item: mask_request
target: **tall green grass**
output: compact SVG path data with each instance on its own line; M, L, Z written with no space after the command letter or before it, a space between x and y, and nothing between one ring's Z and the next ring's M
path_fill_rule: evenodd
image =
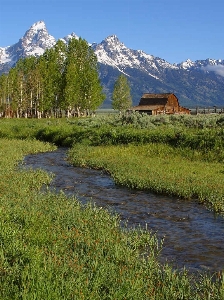
M206 162L201 159L201 154L190 151L187 153L181 149L178 150L168 145L156 143L151 143L146 145L135 145L99 146L95 147L91 146L75 145L69 152L70 159L73 164L85 167L90 167L98 169L103 169L109 173L117 184L129 187L130 188L153 191L157 193L180 197L187 199L195 199L217 212L224 213L224 188L223 184L224 178L224 172L223 163L215 162Z
M117 183L131 188L150 189L156 192L187 198L196 198L215 211L223 213L223 172L222 163L224 159L223 145L224 123L222 115L198 116L149 116L136 114L123 116L115 115L101 116L94 118L72 119L18 120L0 119L0 289L0 299L220 299L224 299L223 274L211 278L202 273L197 279L186 271L181 272L173 270L167 265L158 264L157 255L160 250L159 243L155 236L141 228L133 230L121 229L119 217L106 210L95 207L94 204L82 205L74 198L66 198L64 194L41 193L40 189L43 184L47 185L51 179L44 171L23 171L16 166L25 154L53 150L55 147L47 143L39 143L37 139L60 146L73 146L70 152L70 157L74 164L104 169L111 174Z
M123 116L115 115L102 116L100 115L94 118L50 119L0 119L0 138L6 138L29 139L38 139L44 141L51 142L59 146L71 146L75 143L85 143L91 145L114 145L134 143L139 144L144 144L152 142L166 143L172 146L185 149L190 148L202 152L205 159L222 160L224 156L223 152L224 142L224 123L222 115L174 116L176 115L166 116L152 116L137 114ZM210 152L209 156L206 152Z
M161 246L155 236L140 227L132 230L121 229L119 216L113 215L107 210L99 208L93 204L81 205L79 201L74 198L68 198L62 193L56 194L48 192L43 193L39 190L43 184L48 184L51 179L49 175L42 171L25 170L16 166L25 154L40 151L48 151L54 148L49 144L44 144L34 140L25 141L0 139L0 172L1 176L0 185L0 299L6 300L29 299L79 299L157 299L220 299L224 297L222 276L213 279L205 275L195 278L185 270L181 272L173 270L167 265L159 265L157 258Z

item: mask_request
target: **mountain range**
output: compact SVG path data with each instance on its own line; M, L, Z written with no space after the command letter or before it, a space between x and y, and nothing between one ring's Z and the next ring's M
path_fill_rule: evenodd
M212 107L210 106L224 107L224 60L209 59L192 61L190 60L176 64L171 64L163 59L139 50L130 49L121 42L116 35L111 35L106 38L100 43L89 44L93 49L98 58L99 66L99 75L107 97L102 107L107 108L111 107L111 97L113 90L115 81L121 73L127 76L131 89L133 105L137 105L143 93L174 93L177 97L181 105L187 107ZM43 54L45 50L54 46L56 40L53 36L49 34L43 21L40 21L33 24L19 41L11 46L5 47L0 47L0 74L7 73L16 63L18 59L27 57L32 55L39 56ZM75 33L72 33L61 39L66 43L72 38L79 38ZM173 45L165 45L164 46L170 47Z

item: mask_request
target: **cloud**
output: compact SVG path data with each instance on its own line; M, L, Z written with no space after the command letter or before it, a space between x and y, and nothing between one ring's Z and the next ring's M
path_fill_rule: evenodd
M224 77L224 66L222 65L208 65L204 67L202 67L203 70L208 71L212 71L219 75Z

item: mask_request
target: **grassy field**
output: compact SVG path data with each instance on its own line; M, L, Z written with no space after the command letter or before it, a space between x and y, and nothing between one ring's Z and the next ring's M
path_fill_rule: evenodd
M217 116L209 121L192 119L168 120L149 119L142 122L148 126L140 128L123 117L112 116L97 119L69 120L0 120L0 265L0 299L123 299L184 299L188 300L207 299L224 299L224 281L223 274L208 275L204 274L191 275L185 270L180 272L158 262L157 257L161 247L156 237L142 228L130 230L121 227L119 217L104 209L98 208L92 204L82 205L76 198L68 198L62 193L40 192L41 185L50 183L51 177L41 170L24 170L17 165L26 154L56 149L48 141L57 145L70 145L70 159L76 164L104 169L111 174L117 183L132 188L151 189L159 193L176 194L185 198L196 197L206 205L219 213L223 211L223 189L221 185L223 173L222 164L222 120Z
M75 145L69 152L70 161L75 165L85 167L89 167L97 169L102 169L109 173L117 184L134 189L146 190L150 190L156 193L180 197L186 199L194 199L199 202L218 213L224 213L224 172L223 163L215 162L205 162L192 153L186 156L180 151L176 150L172 147L168 145L155 143L149 143L146 145L132 145L91 146Z

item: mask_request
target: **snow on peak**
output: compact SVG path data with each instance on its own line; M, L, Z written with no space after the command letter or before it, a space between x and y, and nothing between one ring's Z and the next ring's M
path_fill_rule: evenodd
M124 47L124 44L121 42L120 41L116 35L112 35L110 36L109 36L106 38L105 39L103 42L105 42L105 43L114 47L114 46L118 46L119 45L120 47Z
M99 62L103 64L109 65L116 68L124 73L127 68L136 68L143 71L153 77L158 78L155 74L159 72L160 66L166 68L174 68L174 66L170 64L163 60L156 58L152 55L147 54L141 50L133 50L126 47L123 43L119 41L118 36L114 35L109 36L98 45L94 45L94 49L97 56ZM152 74L152 69L154 74Z
M217 65L218 61L219 60L212 59L208 59L208 63L211 65Z
M56 42L55 38L49 34L43 21L40 21L35 23L31 26L29 30L27 30L23 37L19 39L17 43L11 46L4 48L0 48L0 63L6 63L11 66L17 62L19 58L23 57L32 56L39 56L43 54L45 50L50 48L54 46Z
M79 35L78 37L73 31L72 33L63 38L59 39L62 40L66 45L68 43L70 39L75 38L75 39L79 39Z
M33 55L37 56L43 54L46 49L53 47L53 46L56 42L55 38L49 34L43 21L41 21L34 23L30 28L30 29L26 31L25 35L20 39L19 44L20 42L25 51L26 55L31 56L29 55Z
M161 58L148 54L141 50L134 50L127 47L121 42L114 33L106 38L99 44L95 43L89 44L93 49L98 58L98 62L116 68L121 72L125 74L129 68L140 70L157 79L158 79L162 76L165 69L181 69L188 70L192 68L198 68L205 67L208 65L213 66L218 65L222 65L222 72L224 67L224 61L208 59L203 61L196 61L194 62L189 59L179 64L171 64ZM0 48L0 64L6 63L12 65L21 57L32 56L30 55L38 56L43 54L45 50L54 46L56 42L55 38L48 33L44 21L39 21L34 23L21 39L15 44L11 46L3 48ZM80 39L73 31L72 33L61 39L66 45L71 38Z
M30 27L29 31L28 29L22 39L29 39L31 41L33 39L39 39L43 38L43 39L47 36L51 37L49 38L53 38L53 37L49 35L47 30L46 27L45 23L42 21L40 21L35 23Z
M195 62L194 62L189 59L185 60L187 61L181 63L181 64L178 65L184 69L187 69L194 66L195 64Z
M6 48L0 48L0 64L10 63L11 59L11 58L7 52L9 47L4 47Z
M39 21L35 23L30 27L30 30L32 30L36 32L40 30L46 30L46 26L44 22L45 21Z
M118 40L118 37L114 34L109 36L108 36L105 40L109 42L109 41L113 41Z
M72 38L74 38L79 39L79 38L73 31L69 36Z

